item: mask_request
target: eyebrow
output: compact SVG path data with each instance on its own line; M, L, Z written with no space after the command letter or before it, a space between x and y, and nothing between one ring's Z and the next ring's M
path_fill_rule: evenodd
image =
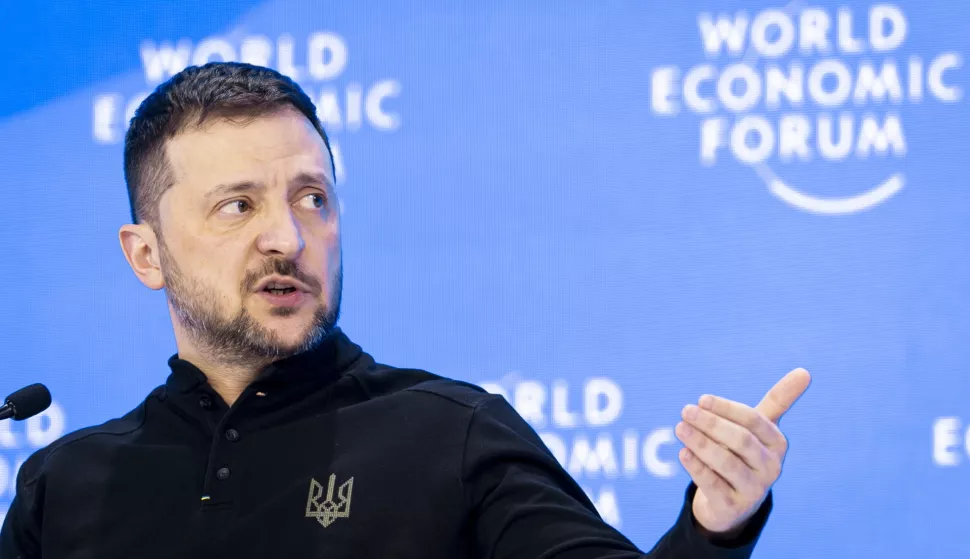
M237 181L239 182L221 184L209 190L205 195L206 199L225 195L242 193L243 192L258 190L265 190L265 184L249 181Z
M266 186L262 183L246 180L241 181L221 184L214 187L205 194L205 198L208 199L219 196L229 195L252 191L258 191L265 190ZM324 173L302 172L292 178L289 182L289 187L309 186L313 185L327 187L333 187L332 182Z
M325 173L311 172L301 172L290 180L290 186L305 186L314 185L328 187L334 186Z

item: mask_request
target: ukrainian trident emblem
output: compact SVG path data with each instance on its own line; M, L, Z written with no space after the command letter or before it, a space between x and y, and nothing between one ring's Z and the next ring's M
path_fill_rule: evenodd
M306 511L306 517L315 519L324 527L328 527L338 518L348 518L350 513L351 498L354 478L352 477L337 488L337 501L334 500L334 490L336 478L336 474L330 474L329 481L326 493L326 498L322 500L324 496L324 486L311 477L311 481Z

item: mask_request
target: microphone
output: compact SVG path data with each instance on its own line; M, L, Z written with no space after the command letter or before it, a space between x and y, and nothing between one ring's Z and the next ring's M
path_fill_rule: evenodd
M47 387L38 383L21 389L8 396L3 406L0 406L0 420L12 418L18 422L41 413L51 405L52 397Z

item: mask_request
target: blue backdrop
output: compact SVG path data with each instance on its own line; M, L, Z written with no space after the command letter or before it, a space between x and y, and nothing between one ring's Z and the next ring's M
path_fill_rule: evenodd
M47 1L6 6L0 36L0 192L4 216L0 223L0 346L5 357L0 392L38 381L49 384L56 402L44 416L25 423L0 422L0 515L12 499L14 472L29 454L67 432L123 414L165 379L174 344L163 296L138 284L117 246L116 231L128 219L119 143L132 110L148 91L187 64L230 58L269 65L297 79L315 100L335 144L344 224L345 286L343 329L380 360L475 382L507 396L594 499L603 515L646 549L674 522L688 477L678 464L672 431L683 405L708 392L754 404L777 379L798 365L813 373L814 385L781 424L792 444L757 558L968 557L967 504L970 500L970 191L968 187L970 6L965 0L783 3L762 0L477 2L183 1L177 10L159 3L97 0L70 4Z

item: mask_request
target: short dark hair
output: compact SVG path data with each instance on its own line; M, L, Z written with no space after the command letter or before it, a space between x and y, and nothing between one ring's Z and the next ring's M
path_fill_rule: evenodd
M190 127L197 127L214 118L254 119L287 107L294 108L307 117L322 138L331 157L332 170L336 171L330 142L317 115L314 103L294 81L272 69L239 62L214 62L199 66L190 66L157 87L137 108L125 136L124 153L124 172L133 223L145 222L157 226L159 198L174 183L165 152L165 142Z

